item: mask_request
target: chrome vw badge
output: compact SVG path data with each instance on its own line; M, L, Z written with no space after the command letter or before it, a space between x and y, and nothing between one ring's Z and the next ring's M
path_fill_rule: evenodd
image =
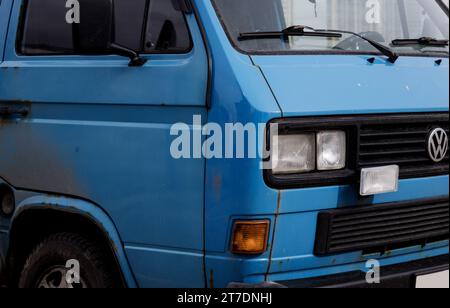
M431 159L436 163L441 162L445 158L448 151L448 136L445 130L441 128L437 128L432 130L428 138L428 152Z

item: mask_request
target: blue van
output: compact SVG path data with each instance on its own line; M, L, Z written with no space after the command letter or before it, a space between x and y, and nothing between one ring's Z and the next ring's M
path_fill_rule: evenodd
M5 285L29 288L90 287L194 287L370 287L383 286L412 287L423 285L423 276L448 271L449 235L449 9L441 0L0 0L0 279ZM232 134L223 138L221 130Z

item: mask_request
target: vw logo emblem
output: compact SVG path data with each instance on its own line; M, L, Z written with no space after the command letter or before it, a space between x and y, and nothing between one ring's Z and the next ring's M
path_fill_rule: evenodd
M430 157L433 161L437 163L441 162L445 158L448 151L448 136L445 130L441 128L436 128L431 131L428 140L428 152Z

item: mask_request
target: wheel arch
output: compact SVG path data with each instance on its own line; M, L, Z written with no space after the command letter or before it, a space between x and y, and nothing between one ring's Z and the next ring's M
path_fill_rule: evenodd
M132 288L137 286L133 273L127 259L120 236L111 218L98 206L89 202L72 198L56 196L34 196L23 201L19 204L11 221L7 259L9 276L13 283L16 282L18 271L26 256L42 238L53 233L64 231L70 231L84 233L95 238L103 243L114 260L118 274L124 286Z

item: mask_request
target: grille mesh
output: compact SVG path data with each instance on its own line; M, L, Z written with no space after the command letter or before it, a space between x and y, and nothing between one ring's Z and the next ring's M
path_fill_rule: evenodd
M362 250L381 251L414 244L423 244L449 238L449 203L448 198L430 201L374 205L355 208L326 211L319 214L315 254L323 255Z
M413 122L409 123L391 124L361 125L360 130L359 157L358 164L359 168L364 168L389 165L400 165L401 178L436 175L448 173L449 167L449 156L448 154L442 162L438 163L433 162L430 158L427 149L428 136L431 130L435 127L441 127L449 133L449 126L448 121L435 121L427 123Z

